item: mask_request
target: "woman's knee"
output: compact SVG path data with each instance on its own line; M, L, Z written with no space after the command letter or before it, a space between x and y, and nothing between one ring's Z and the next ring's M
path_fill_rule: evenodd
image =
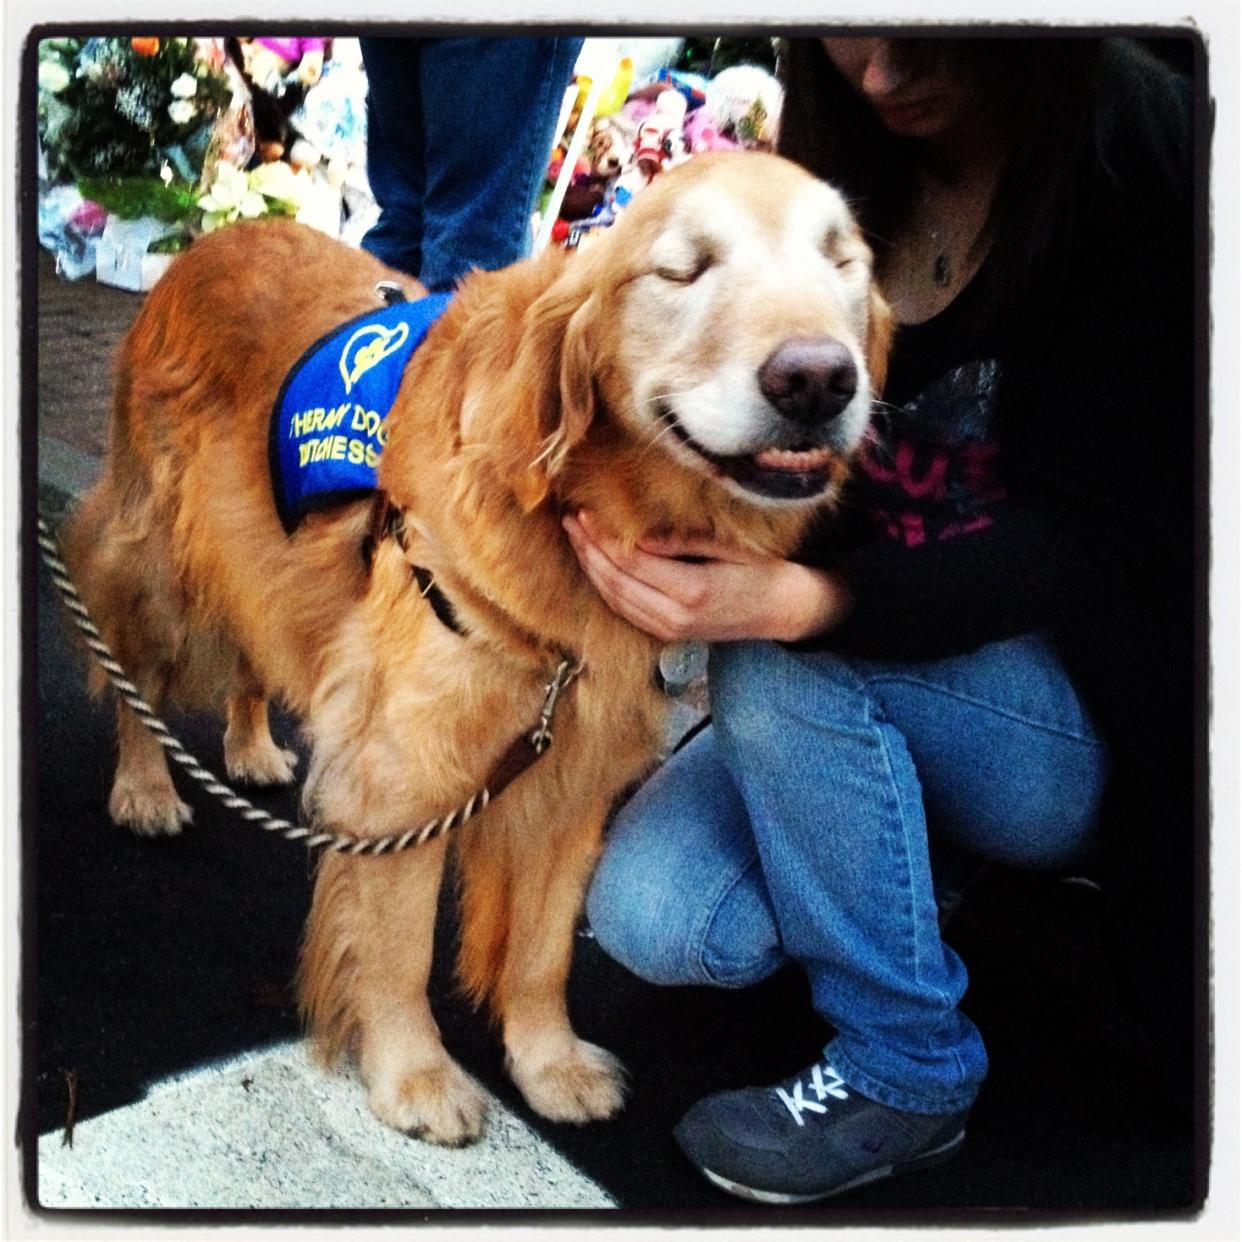
M786 960L773 910L763 880L757 853L742 871L718 895L695 940L695 966L703 981L719 987L740 988L755 984L775 972Z
M757 859L757 849L745 804L718 752L715 726L705 729L669 758L617 813L587 897L587 915L599 945L638 976L655 983L740 985L769 972L777 938Z
M608 955L647 982L659 985L747 986L769 975L784 961L773 916L763 891L756 858L735 873L712 876L712 883L687 888L659 868L657 859L645 859L622 846L617 851L607 847L587 893L586 914L594 939Z
M672 894L663 891L658 877L634 870L624 858L619 859L606 849L588 890L586 905L586 916L592 935L603 950L632 973L650 983L662 985L673 985L702 982L690 976L686 963L689 959L685 933Z

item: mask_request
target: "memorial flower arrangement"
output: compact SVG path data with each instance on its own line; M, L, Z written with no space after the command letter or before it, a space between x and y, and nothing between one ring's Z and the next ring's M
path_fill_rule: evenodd
M310 184L284 163L243 171L255 148L248 94L227 72L222 39L136 38L45 39L38 48L38 128L44 163L40 200L40 239L58 255L58 269L76 278L98 262L98 278L118 282L151 278L140 274L143 255L175 253L196 236L241 218L298 213Z
M38 105L39 135L50 179L63 181L102 176L112 178L157 176L167 164L183 182L197 182L214 118L228 105L232 92L221 65L201 53L200 41L188 38L60 38L41 41L39 50Z
M251 219L266 215L295 215L303 202L309 187L309 174L295 172L288 164L277 162L262 164L248 173L239 170L229 163L219 162L209 191L196 201L203 211L201 226L203 232L207 233L238 219Z

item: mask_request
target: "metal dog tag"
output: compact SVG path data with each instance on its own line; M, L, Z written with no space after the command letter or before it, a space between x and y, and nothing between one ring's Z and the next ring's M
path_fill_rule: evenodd
M708 647L701 642L677 642L665 646L661 651L658 662L660 672L667 689L673 694L705 675L708 661Z

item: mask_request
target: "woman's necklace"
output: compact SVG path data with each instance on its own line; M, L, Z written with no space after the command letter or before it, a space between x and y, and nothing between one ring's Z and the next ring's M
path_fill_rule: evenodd
M908 210L886 258L881 277L898 323L922 323L942 311L970 282L990 247L986 224L999 171L999 161L976 162L968 177L960 166L950 178L931 166L916 167Z
M921 214L926 222L923 227L928 244L924 253L930 255L930 278L933 285L941 291L953 285L963 263L968 263L979 235L981 222L974 219L970 204L958 204L949 209L943 200L929 189L923 191Z
M936 201L930 188L922 193L922 215L926 222L924 226L930 246L932 283L939 289L946 289L952 284L957 265L954 257L959 246L962 242L962 215L961 211L945 212L942 204Z

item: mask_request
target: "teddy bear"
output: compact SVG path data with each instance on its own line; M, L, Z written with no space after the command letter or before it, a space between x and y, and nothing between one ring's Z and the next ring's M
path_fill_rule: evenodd
M779 81L765 70L755 65L741 64L724 69L708 83L704 111L715 134L749 149L771 150L775 145L783 102L783 89Z

